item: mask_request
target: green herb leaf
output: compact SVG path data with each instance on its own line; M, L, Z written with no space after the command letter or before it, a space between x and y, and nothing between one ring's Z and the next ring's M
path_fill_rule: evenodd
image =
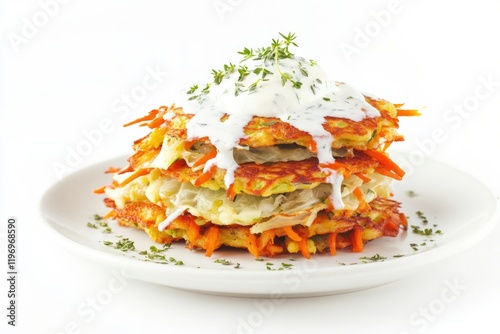
M426 217L421 211L417 211L416 213L419 218L421 219L424 224L427 224L428 223L428 219Z
M272 39L270 46L258 48L255 51L251 48L246 47L237 53L243 57L240 63L252 61L252 69L246 64L241 65L237 68L233 63L224 64L222 69L212 69L213 83L219 85L225 79L237 71L238 75L237 81L242 82L251 73L261 77L262 81L269 75L274 73L268 69L270 64L274 64L281 78L283 85L290 83L294 89L302 89L302 82L293 78L292 74L282 70L280 66L280 60L296 58L291 51L291 47L299 47L295 41L297 36L293 33L284 34L279 32L280 38L276 39ZM199 89L199 85L193 85L186 93L191 96L187 100L197 100L201 103L205 100L205 96L210 92L210 83L199 93L193 96ZM259 79L246 86L247 85L237 85L234 91L235 97L243 92L254 92L258 87ZM299 64L299 72L306 77L310 75L302 63L308 61L302 58ZM317 64L315 60L309 60L309 65L314 66ZM317 79L318 83L322 81Z
M376 262L381 262L387 259L387 258L382 256L378 254L376 254L370 257L364 256L365 257L360 257L360 260L365 263Z

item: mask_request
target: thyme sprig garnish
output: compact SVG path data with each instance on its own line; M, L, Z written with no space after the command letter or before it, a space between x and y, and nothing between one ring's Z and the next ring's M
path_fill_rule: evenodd
M302 82L294 77L292 73L283 70L280 64L280 60L289 59L294 59L295 55L290 51L291 47L299 47L295 41L297 36L293 33L284 34L280 33L281 38L273 39L270 46L254 49L246 47L237 53L243 57L238 66L232 63L224 64L222 69L213 69L211 73L213 77L213 81L208 83L202 88L198 85L191 86L186 94L191 95L188 100L198 100L200 103L206 100L206 95L210 92L210 88L214 85L220 85L224 79L228 78L232 75L238 75L234 88L235 97L243 92L254 92L259 86L259 84L269 80L268 76L274 74L270 67L273 65L280 76L283 87L289 82L293 88L298 89L302 88ZM302 75L306 77L310 75L304 65L308 63L305 59L297 58L299 62L299 70ZM250 83L244 82L252 73L257 78ZM308 66L317 66L316 61L309 59ZM312 91L316 91L317 86L314 83L311 87Z
M300 89L303 84L299 81L293 80L293 77L291 73L281 71L279 64L279 59L293 58L294 56L289 49L290 45L298 46L294 41L296 38L295 34L290 34L290 33L286 36L280 33L280 35L285 39L282 41L273 39L270 54L274 56L275 65L277 70L281 77L282 85L285 86L286 82L289 81L292 83L293 88ZM307 77L308 75L307 71L303 67L302 62L299 62L299 68L302 74ZM266 53L269 54L269 52Z

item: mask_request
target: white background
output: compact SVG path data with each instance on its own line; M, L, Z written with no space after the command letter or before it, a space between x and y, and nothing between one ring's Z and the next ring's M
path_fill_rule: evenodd
M410 107L425 107L421 118L402 121L401 129L407 140L397 146L449 164L474 176L491 187L497 199L500 195L500 177L495 159L500 149L500 73L498 41L500 2L492 0L459 1L320 1L207 0L177 1L107 1L56 0L22 1L0 1L1 25L0 114L0 202L2 226L0 230L1 268L6 268L6 220L9 215L19 219L18 328L6 326L6 280L0 279L0 333L140 333L153 332L260 333L309 332L314 329L336 333L432 333L476 331L480 328L498 328L500 301L499 228L478 245L444 263L440 267L382 287L343 295L289 300L275 307L257 326L242 328L241 323L258 310L255 300L202 295L130 280L118 294L91 317L79 314L77 308L100 293L114 277L112 270L82 259L51 243L39 214L38 203L45 190L66 174L120 154L129 153L132 141L145 133L136 128L123 129L121 125L162 105L172 104L179 89L205 82L211 70L237 58L236 52L244 48L265 46L280 33L296 32L301 56L314 59L331 72L334 78L394 102L407 102ZM424 311L436 305L450 282L461 286L452 302L426 316ZM86 134L101 130L102 136L76 158L71 154L87 141ZM440 140L432 139L436 129L442 133Z

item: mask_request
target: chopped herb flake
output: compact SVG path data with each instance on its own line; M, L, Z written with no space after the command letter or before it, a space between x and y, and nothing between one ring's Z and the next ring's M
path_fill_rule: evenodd
M435 232L434 231L432 228L428 228L422 229L418 226L416 225L411 225L412 231L412 232L420 235L427 236L434 234L434 233L440 234L441 232L442 231L438 230Z
M232 265L232 262L225 259L218 259L213 262L216 263L224 265Z
M360 261L361 259L363 263L377 262L381 262L387 259L387 258L382 256L378 254L376 254L370 257L364 256L365 257L360 257Z
M124 238L115 243L115 249L118 249L124 252L128 251L132 251L135 250L134 242L127 238Z
M428 219L426 217L421 211L417 211L416 213L419 218L421 219L422 223L426 224L428 223Z

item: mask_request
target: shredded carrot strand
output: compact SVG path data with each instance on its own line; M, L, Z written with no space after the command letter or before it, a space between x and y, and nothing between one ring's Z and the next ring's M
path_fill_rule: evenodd
M336 241L337 233L330 233L329 236L328 241L330 253L332 255L336 255Z
M189 242L193 242L200 237L200 227L194 220L194 219L189 220L189 221L187 233L187 237Z
M296 241L298 242L302 240L303 238L293 230L292 226L285 226L287 227L283 227L283 229L286 234L291 240Z
M385 225L384 226L384 230L392 232L397 232L399 228L398 227L397 223L396 223L392 220L387 220Z
M217 248L219 241L219 235L220 235L218 227L214 226L211 226L208 230L206 236L206 251L205 256L210 257L213 253L213 251Z
M149 171L148 169L138 169L129 176L124 180L120 183L120 187L122 187L139 177L145 175L146 175L150 172Z
M384 152L379 151L375 150L368 150L364 151L364 153L370 156L379 162L382 166L386 167L389 171L393 171L396 174L401 178L405 175L405 171L398 166L395 162L390 159L388 155Z
M325 168L334 169L332 170L337 170L341 168L344 168L345 170L349 170L349 165L335 161L336 162L330 163L320 163L319 166Z
M110 167L104 172L107 174L112 174L117 172L121 170L121 168L117 167Z
M267 230L261 233L259 237L258 238L258 247L259 251L260 251L266 248L267 250L268 245L273 245L276 234L274 229L270 230Z
M146 121L150 121L156 118L157 114L158 114L159 110L156 109L151 111L146 115L130 122L123 125L125 127L127 127L131 125Z
M230 185L226 192L226 196L229 201L233 201L236 196L236 192L234 190L234 183Z
M402 180L402 177L393 172L386 169L382 167L379 167L375 168L375 171L380 174L383 175L390 177L396 180Z
M399 215L400 217L401 223L405 228L406 230L408 226L408 222L405 214L404 213L400 213Z
M397 116L421 116L421 114L418 110L414 109L397 109Z
M367 204L364 198L364 196L360 188L358 187L356 187L353 191L353 193L356 198L359 202L359 206L360 208L364 208L366 205Z
M367 203L361 190L359 187L356 187L353 191L353 193L356 198L359 202L358 209L363 212L364 211L365 211L371 208L370 207L368 203Z
M254 257L258 258L259 256L259 252L257 242L257 238L254 234L250 233L249 232L247 236L245 239L245 244L248 250Z
M187 150L185 151L190 150L190 148L198 141L194 140L190 140L192 141L185 141L184 144L184 149Z
M162 124L165 122L165 121L162 116L159 116L151 121L151 122L147 124L148 127L152 129L157 128Z
M316 153L317 151L317 145L315 141L311 139L308 143L307 149L311 152Z
M93 190L94 193L97 194L104 194L105 191L104 191L107 186L106 185L101 187L100 187Z
M204 183L210 180L216 170L216 165L213 165L209 170L205 172L198 176L194 182L194 186L198 187L199 186Z
M302 238L298 243L299 249L302 254L305 258L310 259L311 255L308 248L307 244L308 238Z
M113 217L114 215L114 210L112 210L110 211L101 218L105 219L108 219Z
M362 192L360 188L358 187L356 187L353 191L353 193L358 201L364 201L364 197Z
M216 147L215 149L214 147L211 151L206 154L196 161L193 165L193 167L197 167L202 165L206 163L209 160L216 157L217 153Z
M365 175L361 173L356 173L355 175L360 178L363 182L363 183L367 183L367 182L371 181L371 178L370 178Z
M333 203L329 197L326 199L326 203L325 203L327 206L326 210L329 212L330 211L334 211L335 208L334 207Z
M122 174L128 172L132 172L134 170L132 166L130 165L126 167L127 168L121 169L119 172L118 170L118 174Z
M362 232L363 232L361 228L357 228L353 230L353 231L351 239L352 245L352 251L355 252L362 252L364 244L363 246Z
M273 256L277 254L279 254L283 252L283 248L281 246L275 245L271 243L268 243L265 248L269 256Z

